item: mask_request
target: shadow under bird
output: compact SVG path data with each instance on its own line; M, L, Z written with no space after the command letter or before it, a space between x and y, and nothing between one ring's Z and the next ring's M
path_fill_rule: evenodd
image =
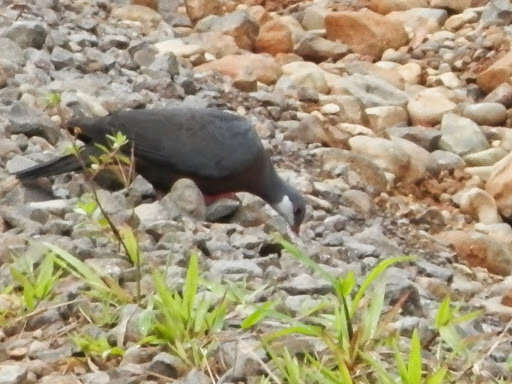
M126 147L126 154L130 154L133 146L136 171L159 189L169 189L175 181L181 178L193 179L204 195L218 195L235 192L248 192L260 197L273 207L297 233L304 218L305 202L301 194L278 175L259 138L246 118L234 114L213 109L180 107L161 109L143 109L119 111L108 116L96 118L80 118L70 121L69 127L80 127L78 138L84 142L85 146L79 154L81 161L74 155L63 156L15 173L18 179L23 180L51 176L83 169L82 163L90 164L90 155L98 155L98 149L93 143L106 144L106 135L114 135L118 132L123 133L130 142Z

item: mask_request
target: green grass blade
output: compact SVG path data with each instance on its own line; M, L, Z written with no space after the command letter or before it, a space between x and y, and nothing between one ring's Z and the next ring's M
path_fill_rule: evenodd
M386 371L383 367L381 363L376 360L367 353L363 352L360 352L363 359L367 361L371 366L374 370L378 378L379 382L379 384L395 384L395 381L393 379Z
M451 309L450 307L451 301L449 297L445 297L439 306L436 315L434 323L434 327L438 330L442 327L446 325L450 322L452 316L451 313Z
M379 281L374 290L370 302L367 313L363 318L363 330L362 341L363 343L375 337L379 324L379 323L384 306L385 289L386 285L385 281Z
M408 363L407 372L408 380L408 384L421 384L422 370L421 345L417 330L415 329L412 336Z
M23 289L23 294L25 306L26 306L28 310L33 310L35 307L35 291L34 287L27 277L20 272L14 268L10 268L10 271L13 278Z
M259 307L242 321L241 326L242 329L248 329L252 327L261 321L270 314L271 314L274 307L275 303L268 301L263 304Z
M268 342L287 335L294 334L299 334L307 336L311 336L322 337L322 329L319 327L307 325L303 325L301 326L294 326L287 328L274 332L267 336L265 336L265 341Z
M445 367L443 367L438 370L431 376L426 380L426 384L442 384L447 372L447 368Z
M410 384L408 381L408 373L407 368L404 361L398 348L398 344L396 336L393 342L394 356L398 371L402 380L402 383L406 384Z
M119 230L122 240L127 250L130 261L133 265L137 265L140 261L140 253L139 244L136 237L134 232L131 227L125 225L121 227L120 226Z
M190 258L186 275L184 290L183 295L183 305L185 310L187 314L187 318L191 318L192 311L196 294L197 294L198 282L198 260L196 252L192 252Z
M383 273L391 266L396 263L413 261L415 259L410 256L401 256L388 259L382 261L375 267L371 271L367 276L361 285L353 300L352 307L350 313L351 317L353 316L357 308L360 301L363 297L366 291L375 279L379 277Z

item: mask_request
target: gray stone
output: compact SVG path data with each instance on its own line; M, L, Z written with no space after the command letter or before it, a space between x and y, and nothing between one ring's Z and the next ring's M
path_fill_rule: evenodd
M129 201L133 204L139 203L144 199L149 197L153 197L155 194L155 190L152 184L147 181L143 176L137 175L127 189L127 193Z
M391 266L386 272L385 278L387 283L385 297L391 306L405 297L407 297L401 308L404 315L424 317L424 312L421 303L419 290L411 279L413 278L409 272L399 267L395 267Z
M220 199L207 206L206 215L206 220L213 222L217 221L221 219L229 217L235 214L235 213L239 208L241 204L240 201L232 199L226 198L224 199Z
M430 277L434 277L440 279L444 281L451 281L453 277L453 272L447 268L441 267L425 260L420 260L416 262L420 273Z
M74 58L73 54L69 51L58 46L53 49L50 58L50 60L57 70L70 66L74 65Z
M291 295L301 295L308 294L306 295L319 294L326 294L332 291L332 285L327 281L318 279L313 277L308 274L302 273L291 280L280 285L280 288L284 290Z
M149 371L171 378L176 378L180 376L186 369L184 362L179 358L166 352L161 352L154 357L151 362L149 366Z
M192 370L188 372L185 376L176 381L175 380L175 384L207 384L211 383L211 379L201 371L197 369L192 369Z
M23 51L20 46L10 39L6 38L0 37L0 52L2 52L2 59L7 60L19 66L23 65L25 61Z
M53 373L49 375L44 377L39 380L38 384L81 384L80 380L74 375L70 374L71 375L66 375L55 373Z
M249 260L241 259L243 260L212 260L210 264L210 273L214 276L220 277L224 276L228 274L244 274L250 276L261 277L263 273L262 269L258 266L256 262Z
M8 160L6 164L6 168L7 172L12 173L14 173L30 167L38 164L34 161L24 156L20 155L15 155L12 159Z
M28 136L42 136L52 143L56 142L58 135L58 129L56 125L47 115L40 111L32 108L20 101L18 101L12 105L8 113L9 125L7 129L11 134L15 134L22 133Z
M330 58L337 60L343 57L349 52L349 48L345 45L339 42L331 41L315 35L307 35L299 41L294 50L295 53L303 57L304 59L319 62L324 61Z
M500 147L493 147L483 151L472 153L465 156L463 158L467 165L472 166L488 166L494 164L506 156L509 153Z
M27 376L27 368L22 364L6 364L4 365L0 365L0 384L22 384Z
M501 84L497 87L485 97L484 102L494 102L503 104L507 108L512 107L512 85L506 82Z
M510 25L512 21L512 6L509 0L490 0L483 9L480 21L483 26L500 25Z
M386 129L386 133L390 138L394 136L402 138L411 141L429 151L433 151L434 149L438 147L439 140L441 136L441 132L435 129L418 126L411 126L409 127L391 127Z
M488 149L489 145L485 136L477 124L471 120L452 113L448 113L443 116L441 127L442 136L440 140L439 147L441 149L453 152L459 155L463 155Z
M206 216L206 208L203 196L201 192L193 181L189 179L181 179L174 183L171 190L161 201L164 206L168 205L169 201L176 205L183 214L193 217L199 220L204 220Z
M38 22L28 21L17 21L6 31L6 36L17 43L21 48L33 47L40 50L43 46L46 38L47 32L46 28L42 24Z
M507 117L507 112L506 108L503 104L497 103L486 102L484 103L470 104L465 107L463 112L464 116L472 120L478 124L483 125L498 126L504 123Z
M465 163L463 159L458 155L452 152L440 150L435 150L431 155L436 165L435 166L437 171L446 170L450 170L464 167Z
M358 98L362 102L365 107L388 106L405 106L408 102L409 98L405 92L395 87L383 79L369 75L354 74L350 76L339 78L336 83L330 83L331 88L343 90Z
M238 341L229 341L221 344L219 351L219 357L220 361L224 361L231 369L228 374L231 377L235 378L234 382L238 378L246 378L261 372L261 361L266 360L267 355L259 340L255 339L248 339L242 338L238 336L238 337L233 338Z
M109 375L105 372L98 371L100 372L91 372L80 376L80 380L81 380L83 384L109 384L111 379Z

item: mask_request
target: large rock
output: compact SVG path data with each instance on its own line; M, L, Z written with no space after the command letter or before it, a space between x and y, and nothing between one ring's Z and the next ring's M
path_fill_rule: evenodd
M477 84L483 91L487 93L493 90L501 84L509 81L512 74L512 52L508 52L507 54L498 60L494 63L488 68L480 73L477 78Z
M24 103L20 101L13 104L8 113L9 124L7 128L8 132L12 134L22 133L28 136L41 136L46 138L49 142L54 143L57 141L58 135L58 128L54 122L44 113L28 106Z
M331 40L337 40L349 46L354 52L378 58L380 58L385 49L392 48L398 48L407 44L408 40L408 36L402 25L383 16L368 10L355 12L337 12L328 14L325 18L325 22L327 37Z
M299 41L295 48L295 53L303 57L304 59L316 62L324 61L330 58L337 60L341 58L347 54L349 50L345 44L325 39L321 37L311 34L307 34Z
M461 211L470 215L477 219L480 223L489 224L501 223L502 221L498 213L496 202L490 194L479 188L474 187L469 189L461 191L452 197L452 200L461 207Z
M135 22L139 22L142 26L145 31L148 32L157 27L161 23L162 19L161 15L153 9L143 6L139 5L129 4L114 8L111 13L111 18L119 20L123 20Z
M397 106L381 106L379 107L375 107L367 108L365 111L369 121L370 126L372 130L378 134L383 133L386 128L398 126L406 126L408 121L408 115L406 111L403 107Z
M393 174L400 180L405 179L408 177L410 166L410 156L401 147L392 141L381 138L369 137L360 135L349 139L349 144L353 152L370 159L376 164L384 170Z
M267 84L271 84L275 83L282 73L281 68L271 56L260 54L247 54L243 55L228 55L216 60L201 65L195 68L201 71L207 71L212 70L231 77L235 82L258 81Z
M489 144L485 136L482 132L478 125L471 120L457 115L453 113L448 113L443 116L441 124L441 131L442 135L439 144L441 149L456 153L462 156L468 154L484 150L488 148Z
M430 5L433 8L444 8L455 11L461 12L465 10L466 8L470 8L471 6L472 0L431 0Z
M407 105L407 109L413 125L434 126L440 122L444 114L452 111L456 108L456 104L450 100L442 89L433 88L429 88L419 92L411 98Z
M512 216L512 154L509 154L493 166L493 170L486 184L486 190L496 201L500 214L508 218Z
M315 64L308 62L294 61L281 67L284 76L281 77L275 87L284 90L290 87L301 88L301 87L313 89L320 93L329 93L329 87L325 77L325 71Z
M416 33L432 33L438 31L444 24L448 16L447 11L442 9L420 8L414 8L412 9L393 12L388 15L390 19L400 23L409 31Z
M362 104L366 107L389 106L405 106L409 99L407 94L386 81L376 76L356 74L343 77L328 73L325 74L326 78L332 93L350 94L359 99Z
M2 52L2 56L1 59L7 60L14 64L19 65L23 65L25 61L23 51L19 45L12 40L7 38L0 37L0 52Z
M202 19L196 25L196 31L198 32L217 31L233 37L240 48L248 50L252 50L255 41L259 31L259 26L250 17L247 12L239 10L222 16L216 16L212 15Z
M453 246L459 259L474 267L483 267L493 273L505 276L509 275L512 271L512 255L507 245L496 240L490 236L476 232L462 231L448 231L437 234L437 238L445 243Z
M498 126L504 123L507 117L507 109L503 104L497 103L483 102L485 103L470 104L465 107L463 112L464 116L469 118L478 124L483 125Z
M428 0L370 0L368 7L375 12L382 14L386 14L393 11L401 11L413 8L421 8L429 6Z
M255 50L258 52L265 52L274 55L281 53L287 53L292 51L294 46L293 42L292 33L289 27L284 23L277 19L268 22L262 25L255 43Z
M43 46L46 38L47 33L46 28L42 24L38 22L28 21L19 21L10 26L6 33L6 36L17 43L20 47L25 48L32 47L40 50Z
M432 169L434 165L434 161L429 152L413 142L397 137L390 137L393 144L409 155L409 163L407 172L402 175L398 179L412 183L417 182L425 177L430 169Z
M209 15L217 15L222 13L223 4L221 0L185 0L185 5L187 14L191 21L195 22Z
M21 364L8 363L0 366L0 384L20 384L25 382L27 375L28 371L26 367Z

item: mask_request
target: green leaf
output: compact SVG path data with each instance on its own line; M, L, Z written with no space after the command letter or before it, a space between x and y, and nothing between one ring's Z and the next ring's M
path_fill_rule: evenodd
M16 269L11 267L10 271L13 278L23 289L24 303L28 310L33 310L35 307L35 291L34 287L27 277L20 272Z
M307 336L311 336L322 337L322 329L316 326L306 325L305 324L298 326L294 326L276 331L265 337L265 341L269 342L272 340L291 334L299 334Z
M462 353L464 349L464 341L456 330L454 326L450 325L440 327L439 332L442 340L452 348L452 350L458 353Z
M361 341L363 343L375 337L379 324L384 305L385 289L386 285L386 281L379 281L376 286L371 296L370 303L368 307L368 310L363 318L363 326L362 333L363 333Z
M426 384L442 384L445 376L447 372L447 368L445 367L443 367L438 370L431 376L426 380Z
M184 290L183 295L183 304L188 316L186 317L190 318L192 314L192 311L196 294L197 294L198 282L198 260L196 252L191 252L190 258L186 275Z
M407 256L401 256L388 259L382 261L375 267L374 267L366 277L354 298L350 312L350 317L353 316L358 306L360 301L363 297L366 291L375 279L376 279L383 273L391 266L396 263L413 261L415 257Z
M259 307L242 321L241 326L242 329L247 329L252 327L258 323L270 314L276 303L269 301L263 304Z
M439 306L438 311L437 311L434 323L434 327L438 330L449 323L452 317L452 313L450 307L451 301L449 297L445 297Z
M127 250L129 259L130 259L131 263L135 265L141 262L139 258L140 256L139 244L134 232L131 227L127 225L124 225L119 228L120 235L123 242Z
M422 370L421 345L417 330L415 329L412 336L407 370L408 374L408 384L421 384Z

